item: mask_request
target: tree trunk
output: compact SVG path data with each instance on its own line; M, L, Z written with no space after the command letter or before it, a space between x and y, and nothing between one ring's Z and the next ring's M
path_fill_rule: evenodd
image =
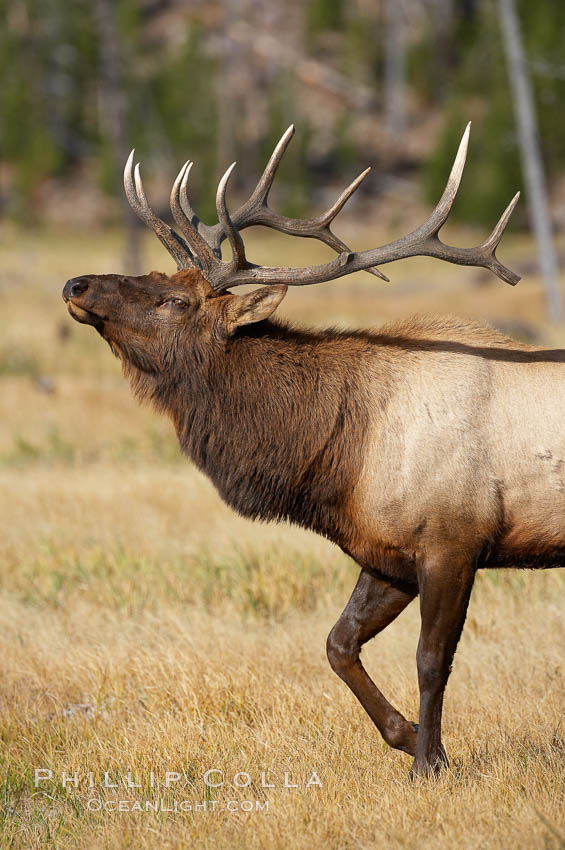
M389 143L393 145L395 149L402 145L406 126L405 79L405 40L403 10L400 0L385 0L384 7L385 26L384 31L385 42L384 47L384 98L385 120Z
M124 262L126 270L132 274L139 274L141 263L140 229L137 221L128 204L123 191L122 178L123 170L130 148L126 124L126 99L122 70L122 53L115 13L115 0L96 0L98 28L100 44L100 73L102 102L100 112L100 118L111 146L112 165L116 189L122 202L123 219L126 237Z
M561 319L563 314L562 299L559 283L559 271L553 240L545 176L538 137L537 120L531 82L527 70L518 18L514 0L498 0L498 9L517 124L522 166L528 194L530 221L537 243L539 263L546 291L547 308L550 319L557 321Z

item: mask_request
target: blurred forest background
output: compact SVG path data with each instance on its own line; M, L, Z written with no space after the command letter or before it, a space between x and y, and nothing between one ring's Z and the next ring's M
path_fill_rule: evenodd
M472 150L464 188L453 215L461 221L491 226L518 187L523 188L515 120L495 0L286 0L88 0L0 0L4 25L0 34L1 214L29 225L45 223L91 227L113 223L122 210L121 170L128 152L135 144L155 206L165 209L171 182L187 156L196 161L191 178L192 196L204 218L215 218L213 200L218 177L233 159L239 160L232 191L248 192L282 131L293 121L299 129L277 183L279 209L288 214L302 214L316 207L367 163L374 169L359 193L358 210L370 204L371 214L386 215L378 200L393 193L408 201L407 186L421 186L425 202L435 201L441 192L465 123L473 119ZM565 229L565 4L550 0L516 3L535 96L543 158L549 183L554 226ZM526 226L525 205L521 204L512 226Z

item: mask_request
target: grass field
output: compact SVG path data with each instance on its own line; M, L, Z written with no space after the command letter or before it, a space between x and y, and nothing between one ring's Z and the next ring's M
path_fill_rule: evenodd
M387 748L352 695L331 671L325 657L325 639L355 583L357 568L329 542L291 527L250 524L222 505L211 485L180 456L170 423L135 404L107 347L92 330L70 322L59 294L66 277L88 272L122 271L117 236L24 234L10 230L0 244L2 335L0 339L0 678L2 805L1 846L17 848L381 848L561 848L565 846L565 725L564 721L565 583L562 571L480 573L447 693L443 734L452 766L436 783L409 783L410 758ZM474 272L422 260L390 267L391 285L366 276L289 293L283 314L311 324L366 325L421 310L475 315L557 345L565 342L564 330L544 324L542 287L534 276L513 289ZM388 697L411 719L417 719L415 652L420 621L415 603L363 652L369 670ZM252 244L251 256L263 262L290 261L286 241L268 234ZM531 257L530 244L509 236L502 257L515 266ZM146 268L171 266L155 239L147 242ZM294 243L296 265L326 255L316 245ZM470 244L474 234L460 233L460 244ZM367 246L375 237L367 234L357 242ZM77 778L63 787L63 773Z

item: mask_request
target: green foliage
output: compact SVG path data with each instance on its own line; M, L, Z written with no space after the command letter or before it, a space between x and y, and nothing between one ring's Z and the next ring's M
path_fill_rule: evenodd
M45 438L42 444L34 443L18 435L14 439L14 446L12 452L7 455L0 455L0 465L11 466L40 461L50 463L56 462L70 465L75 462L77 454L75 447L63 437L56 426L47 426L45 434Z
M343 116L337 120L334 128L335 146L335 156L338 173L342 173L355 167L356 161L356 150L354 140L351 135L347 116Z
M191 26L180 49L155 67L153 77L146 82L146 89L138 90L136 105L136 136L145 139L146 145L156 141L148 136L147 112L151 112L151 131L155 133L155 125L165 137L175 156L175 161L183 162L188 158L196 162L191 175L190 191L193 204L203 219L216 220L214 197L208 193L210 187L215 185L216 167L216 145L218 122L218 111L216 95L212 82L215 77L215 64L202 50L203 34L199 26Z
M116 152L102 117L106 106L102 99L100 35L95 3L83 0L0 0L0 13L6 25L0 29L0 85L1 161L7 167L3 202L8 213L32 222L41 184L48 178L67 176L86 163L101 188L110 193L121 191L116 180ZM443 109L444 119L439 141L423 173L426 194L434 201L442 189L464 124L473 117L473 143L463 192L454 214L468 221L493 221L521 181L513 114L495 0L484 0L470 17L463 14L463 4L454 4L454 18L439 18L433 6L424 4L408 23L407 79L410 99L418 111ZM218 158L226 69L221 55L207 48L215 25L191 9L175 8L180 29L173 38L159 29L155 4L141 4L133 0L115 0L113 6L119 41L126 133L150 169L153 161L164 158L171 167L189 157L197 163L191 175L191 198L205 220L216 220L212 188L223 165ZM379 89L382 79L383 31L378 12L366 5L338 0L309 0L303 7L303 35L310 54L352 83ZM565 5L543 0L534 4L518 0L520 19L534 85L543 152L550 179L565 167L565 80L562 43L565 30ZM327 100L331 112L332 146L322 164L316 156L306 118L285 159L277 185L279 208L291 215L303 215L311 206L313 164L319 167L325 181L351 167L360 157L360 141L352 131L351 106ZM303 84L292 66L271 68L267 77L267 134L259 149L248 144L238 102L230 106L230 130L241 157L235 180L248 186L257 172L257 161L267 159L282 130L295 118ZM263 104L266 85L258 72L258 90Z
M368 85L379 86L379 75L382 63L383 45L378 37L379 29L375 26L375 22L360 13L352 14L347 15L343 29L343 36L339 59L342 72L350 79Z
M343 25L345 6L343 0L310 0L307 9L307 28L310 35L314 35L326 31L334 31L339 29Z
M463 99L453 104L447 115L443 131L437 145L424 170L424 189L430 203L437 203L444 187L467 120L472 119L472 138L462 184L453 209L452 218L488 226L494 225L506 205L518 189L523 187L518 149L513 127L513 117L508 102L502 94L493 97L492 108L481 111ZM510 226L517 224L515 218Z
M99 120L100 81L99 35L95 17L95 5L83 0L68 4L63 0L0 0L0 11L10 24L0 31L0 118L3 126L2 155L12 166L14 177L14 213L28 215L32 206L33 192L44 178L67 172L87 158L93 165L101 187L107 191L116 191L111 144ZM130 0L117 0L116 9L121 49L121 66L130 133L142 151L170 147L176 158L185 156L187 151L198 161L199 168L194 180L197 197L199 187L213 184L217 119L215 99L210 82L214 77L212 63L202 53L200 46L202 36L197 27L187 28L187 37L180 49L163 56L146 49L138 4Z
M9 376L28 376L34 378L38 376L39 372L39 365L36 358L24 350L17 347L4 346L0 351L0 377Z
M550 174L565 166L565 110L563 106L565 99L565 54L563 49L565 32L565 5L547 0L532 4L521 0L519 5L523 36L528 57L530 61L538 113L539 131L548 170Z
M212 614L231 609L245 620L279 621L296 611L311 612L330 602L340 601L355 581L357 569L347 558L338 555L328 563L313 556L289 549L282 551L277 547L259 549L234 547L230 553L219 554L202 548L190 556L163 561L141 556L118 546L108 551L95 548L81 554L49 546L47 551L18 571L18 584L13 586L16 596L29 607L60 607L63 601L76 596L109 610L133 613L155 610L159 602L154 592L156 585L161 588L162 598L181 606L195 606Z
M8 25L0 29L0 117L2 125L2 155L12 164L16 198L19 202L13 211L17 214L24 212L35 188L43 177L60 174L72 163L83 156L88 147L93 129L92 120L85 97L88 80L92 78L96 57L93 35L91 4L83 0L68 4L63 0L50 0L44 4L36 0L2 0L0 12Z
M105 445L97 449L85 450L79 441L71 441L59 428L56 424L50 423L45 426L41 434L29 439L18 433L14 433L12 444L8 451L0 451L0 468L27 467L31 465L54 465L66 467L96 463L104 459L114 464L133 466L149 462L168 465L178 463L180 451L174 434L162 434L151 428L140 440L125 435L114 441L106 441ZM18 376L26 373L17 371Z
M308 166L308 149L311 139L311 131L307 121L301 121L300 133L296 134L288 148L277 174L276 188L277 198L276 206L283 214L293 217L299 217L307 213L310 208L311 176ZM295 92L291 75L286 72L280 72L275 79L273 87L273 94L270 100L268 118L268 130L259 153L261 163L267 161L285 129L292 123Z
M436 202L443 188L462 132L467 121L473 120L472 140L462 191L456 202L453 216L465 221L493 225L517 189L524 190L511 94L500 36L495 6L486 3L473 23L459 26L458 54L445 95L446 111L443 129L433 154L424 168L424 188L430 202ZM541 77L534 74L536 103L543 154L550 174L565 163L563 140L565 133L565 113L556 106L565 99L565 81L552 77ZM545 0L537 4L522 3L520 9L526 52L531 62L540 56L550 64L558 59L565 23L565 9L558 12Z

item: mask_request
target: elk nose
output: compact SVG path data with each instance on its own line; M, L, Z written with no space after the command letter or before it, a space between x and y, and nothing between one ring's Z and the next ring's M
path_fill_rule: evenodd
M77 277L67 281L63 290L63 299L68 300L81 294L87 290L89 283L87 277Z

